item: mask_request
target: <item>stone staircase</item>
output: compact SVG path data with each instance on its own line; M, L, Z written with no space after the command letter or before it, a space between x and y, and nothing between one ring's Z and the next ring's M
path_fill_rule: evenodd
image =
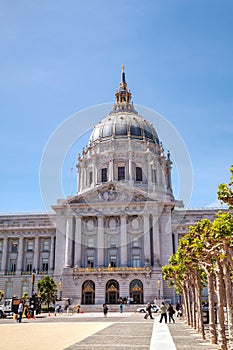
M103 305L101 304L97 304L93 305L81 305L81 311L85 313L88 312L88 313L99 312L103 312ZM129 306L125 305L124 308L123 312L136 312L138 308L145 306L144 304L132 304ZM108 304L109 313L110 312L119 312L120 310L120 304Z

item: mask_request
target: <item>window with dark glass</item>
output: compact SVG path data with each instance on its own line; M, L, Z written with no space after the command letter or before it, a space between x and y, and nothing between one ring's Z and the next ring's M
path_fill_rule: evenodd
M136 136L140 137L142 133L141 130L142 129L138 126L131 125L130 128L130 134Z
M118 167L118 181L126 179L125 178L125 167Z
M136 167L136 181L142 181L142 168L140 167Z
M91 185L93 181L93 174L91 170L89 173L89 185Z
M32 259L30 258L26 260L26 271L28 272L32 272Z
M10 270L11 272L15 272L16 270L16 259L11 259L10 262Z
M116 255L111 255L110 258L110 262L109 263L110 267L116 267L117 263L117 259Z
M94 267L94 257L92 256L88 256L87 259L87 267L92 268Z
M47 258L43 258L42 261L42 271L48 271L48 259Z
M14 241L16 242L13 241L11 247L11 251L13 252L17 252L18 248L18 242Z
M101 168L101 182L107 182L107 168L103 168L102 170Z
M157 183L157 173L156 169L152 169L152 181L153 183Z

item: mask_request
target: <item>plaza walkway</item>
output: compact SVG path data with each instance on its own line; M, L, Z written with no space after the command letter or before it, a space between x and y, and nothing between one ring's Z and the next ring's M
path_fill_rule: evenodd
M207 341L203 341L199 335L182 321L177 320L176 324L159 324L158 319L159 315L155 315L154 320L144 319L143 314L129 313L131 312L121 314L116 312L111 314L105 319L102 314L93 313L69 316L65 315L57 317L52 316L44 319L28 320L24 319L22 324L18 324L11 320L4 321L0 319L0 350L12 350L16 348L23 350L37 350L42 349L47 350L132 350L136 349L145 350L210 350L219 349L217 345L212 345Z

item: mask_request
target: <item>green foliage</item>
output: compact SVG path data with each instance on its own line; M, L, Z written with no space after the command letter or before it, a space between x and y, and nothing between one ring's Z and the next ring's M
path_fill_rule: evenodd
M1 289L0 292L0 302L4 296L4 293Z
M46 276L39 281L38 280L37 286L38 292L40 296L41 300L41 302L45 302L48 306L48 310L49 309L49 305L52 301L54 304L57 298L57 286L55 282L51 277L47 276Z
M230 180L229 184L227 184L223 183L218 186L217 194L220 201L225 203L228 204L229 208L232 209L233 207L233 164L229 169L231 173Z
M28 299L28 293L26 292L24 292L22 296L22 300L25 301Z

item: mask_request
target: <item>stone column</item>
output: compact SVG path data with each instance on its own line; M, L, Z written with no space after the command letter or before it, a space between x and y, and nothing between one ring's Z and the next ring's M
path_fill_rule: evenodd
M130 154L129 156L129 182L132 183L133 183L133 173L132 162L132 158Z
M97 242L97 266L104 266L104 250L105 246L104 237L104 225L103 216L101 215L102 216L98 216L98 225Z
M4 275L7 268L6 263L7 265L7 255L8 249L7 245L8 241L8 237L4 237L3 242L2 260L1 267L1 274Z
M150 238L149 221L149 215L147 214L145 215L143 215L144 227L144 236L143 234L144 242L144 264L145 266L150 265L151 261L150 252Z
M33 268L35 268L36 272L39 266L38 264L39 256L39 236L36 236L35 238L34 255L34 259L33 266L34 264Z
M20 236L22 237L19 237L19 244L18 249L17 264L16 273L17 275L21 274L22 269L23 255L23 245L24 237Z
M126 216L121 216L120 231L120 262L121 266L127 266L127 231L126 220Z
M153 215L153 239L154 247L153 245L154 259L154 265L156 265L156 261L159 262L160 260L160 240L159 223L159 219L158 215Z
M73 221L72 217L68 217L67 219L66 226L66 237L65 254L65 267L71 267L72 261L72 248L73 230Z
M109 181L113 181L113 157L110 157L109 162Z
M82 262L81 251L81 239L82 235L81 228L82 220L81 222L81 217L76 217L75 230L75 235L74 252L74 263L75 267L79 267L84 264Z
M50 262L49 267L50 271L53 271L54 267L54 249L55 237L53 236L51 237L50 246Z

